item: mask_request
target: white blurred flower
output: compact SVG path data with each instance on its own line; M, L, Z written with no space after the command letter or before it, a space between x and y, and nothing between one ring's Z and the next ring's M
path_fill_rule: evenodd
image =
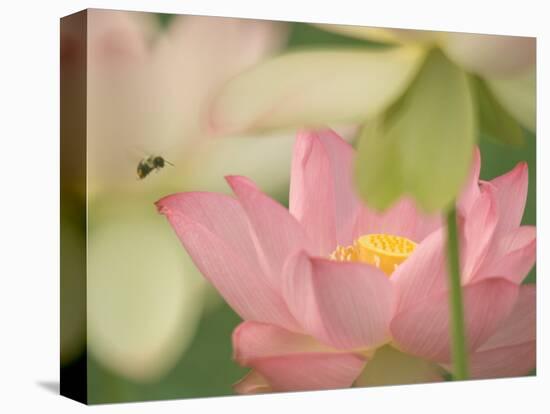
M222 133L259 130L296 125L320 125L335 122L361 122L379 115L407 90L428 51L435 46L440 47L447 56L462 68L483 78L507 110L528 129L535 130L535 84L534 80L536 45L534 38L522 37L424 31L418 30L376 28L346 25L316 24L317 27L351 37L394 44L392 48L347 48L305 49L281 55L262 63L234 79L222 88L213 104L210 117L218 132ZM253 99L246 99L255 90ZM521 93L521 99L515 98Z
M89 220L90 235L88 241L88 313L87 324L89 349L97 359L118 373L137 381L154 381L167 372L185 351L193 338L203 307L204 282L198 277L190 259L177 249L177 240L170 230L161 225L160 217L151 213L147 205L135 199L131 205L128 199L111 199L103 205L97 205L90 211Z
M229 79L279 48L286 38L285 26L274 22L199 16L174 16L166 30L151 29L150 14L92 10L89 15L88 116L88 138L90 189L93 194L120 189L127 191L150 192L151 188L180 189L185 165L199 154L206 159L218 150L218 146L212 143L205 117L205 108L215 90ZM136 180L136 168L139 160L150 154L160 155L174 164L174 168L166 168L158 178L154 174L141 182ZM235 169L241 170L247 166L240 158L260 157L265 153L261 146L256 146L253 153L242 137L237 137L234 144L240 148L235 157L215 161L228 173L235 173ZM271 177L272 190L289 180L286 172L279 174L279 164L265 157L262 173ZM269 150L287 154L291 144L291 137ZM211 166L207 161L201 167L206 170Z
M168 192L179 191L183 188L218 190L225 185L221 180L224 174L249 174L273 191L288 184L292 137L251 141L243 137L212 140L203 118L204 109L215 88L284 44L286 30L283 24L261 21L192 16L175 16L164 31L153 14L103 10L88 10L87 152L89 229L88 250L88 349L100 363L119 374L137 381L155 381L170 369L190 344L204 307L208 288L192 263L181 252L171 230L162 223L153 203ZM137 179L136 169L139 161L149 155L159 155L174 164L141 180Z

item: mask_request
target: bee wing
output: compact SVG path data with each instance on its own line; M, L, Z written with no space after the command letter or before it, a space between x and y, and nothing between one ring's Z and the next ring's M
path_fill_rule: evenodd
M152 154L141 147L134 145L128 148L128 155L133 157L135 159L144 159L150 156Z

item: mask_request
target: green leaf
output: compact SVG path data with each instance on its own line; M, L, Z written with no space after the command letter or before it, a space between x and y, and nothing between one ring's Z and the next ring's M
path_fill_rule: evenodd
M458 194L468 173L476 138L475 116L472 95L467 76L463 71L451 62L438 50L433 50L427 57L418 75L406 93L379 118L367 121L360 137L356 165L356 180L361 196L374 208L385 209L403 195L413 196L424 210L431 212L448 207Z
M523 132L519 124L504 108L497 100L484 81L478 77L472 77L472 85L475 91L478 114L479 126L482 135L498 142L510 145L519 146L523 145L525 141Z

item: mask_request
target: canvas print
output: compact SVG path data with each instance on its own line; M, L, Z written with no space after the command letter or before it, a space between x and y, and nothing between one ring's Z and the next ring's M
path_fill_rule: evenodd
M536 93L536 39L525 37L154 13L88 9L61 19L61 394L89 404L369 387L536 375Z

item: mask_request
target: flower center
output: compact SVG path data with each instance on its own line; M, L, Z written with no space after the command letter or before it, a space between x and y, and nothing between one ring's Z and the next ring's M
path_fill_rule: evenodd
M397 267L410 256L416 247L416 243L404 237L386 234L369 234L360 237L350 246L338 246L330 256L331 260L360 262L367 263L375 266L390 276Z

